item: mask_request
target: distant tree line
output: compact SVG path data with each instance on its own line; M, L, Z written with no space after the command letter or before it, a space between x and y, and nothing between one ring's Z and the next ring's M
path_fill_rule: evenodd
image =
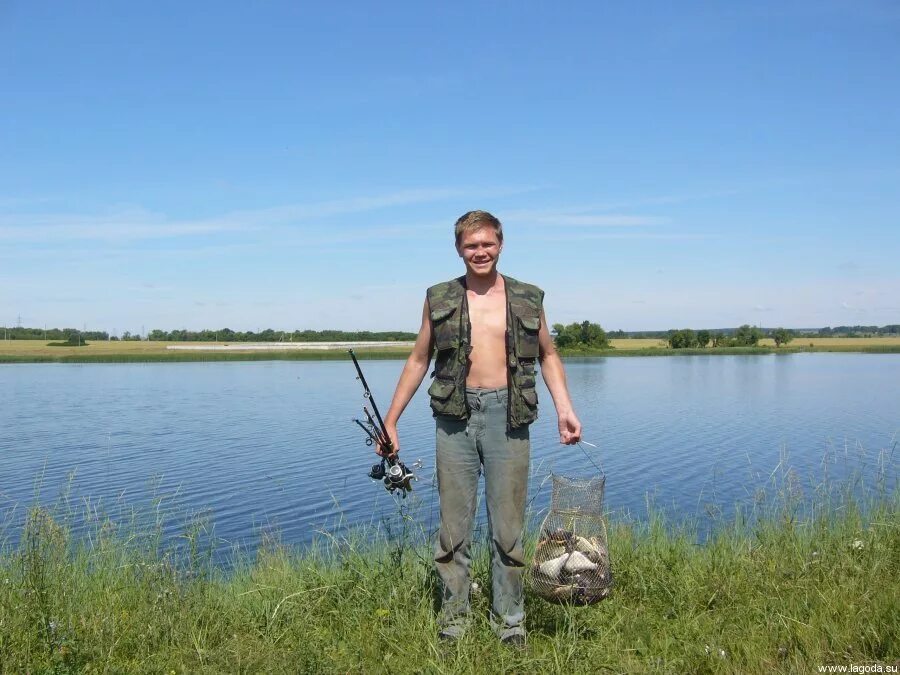
M900 323L882 326L844 326L817 328L799 328L793 330L794 334L809 337L871 337L900 335ZM644 338L667 339L672 331L630 331L616 330L608 333L610 338L618 339L625 338ZM732 338L742 327L736 328L719 328L709 329L711 335L720 334ZM764 328L760 328L765 335L771 335L777 328Z
M33 328L17 326L0 328L0 339L21 340L44 340L67 341L78 337L82 340L108 340L111 336L105 331L89 331L72 328L53 328L49 329L39 328Z
M554 339L556 347L562 349L577 349L581 348L602 349L610 348L609 339L603 328L598 324L586 320L580 323L575 322L568 325L558 324L553 324Z
M198 331L180 330L165 331L158 329L151 330L146 339L156 341L233 342L274 342L278 341L311 342L346 341L414 341L417 333L398 331L389 331L381 332L361 331L351 332L335 330L315 331L311 330L279 331L270 328L259 332L247 331L234 331L227 328L216 330L202 330ZM112 341L122 340L127 341L145 339L138 335L126 331L119 337L104 331L83 331L72 328L52 329L18 327L0 328L0 339L29 340L69 341L74 339Z
M567 325L553 324L554 338L558 348L610 348L609 339L640 338L664 339L674 348L686 348L736 346L754 346L765 336L773 338L778 346L789 343L797 334L807 337L867 337L900 335L900 324L877 326L842 326L811 329L758 328L746 324L736 328L695 330L687 329L663 331L632 331L616 330L607 333L599 324L585 321ZM121 336L111 335L106 331L80 330L73 328L40 328L15 326L17 327L0 327L0 339L67 341L78 335L81 340L107 341L134 340L213 342L270 342L283 341L316 342L339 341L411 341L416 339L416 333L400 331L373 332L369 331L311 330L279 331L269 328L258 332L248 331L234 331L228 328L193 331L178 329L170 331L154 329L145 337L125 331Z
M876 326L847 326L827 327L819 329L815 332L801 331L803 335L818 337L863 337L893 335L900 335L900 324L892 324L880 327Z
M176 329L168 332L158 329L151 330L147 339L155 341L230 342L293 342L368 341L411 341L416 339L416 333L399 331L386 331L382 332L326 330L317 331L311 330L279 331L269 328L258 332L248 331L234 331L228 328L216 330L193 331Z
M667 335L667 342L672 349L697 348L704 348L711 343L713 347L748 347L757 346L760 340L765 337L771 337L775 342L777 348L792 341L794 337L794 332L783 328L778 328L765 332L757 327L744 324L729 334L724 331L696 330L688 329L670 330Z

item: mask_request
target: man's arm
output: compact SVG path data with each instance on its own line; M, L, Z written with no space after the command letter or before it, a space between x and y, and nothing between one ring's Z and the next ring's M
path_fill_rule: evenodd
M549 332L545 315L542 309L539 336L541 373L554 401L558 417L558 425L561 443L571 445L581 441L582 426L574 411L568 389L564 368Z
M389 409L384 419L386 429L392 441L395 454L399 453L400 446L397 431L397 422L411 399L420 385L428 369L433 349L433 338L428 303L426 299L423 309L421 326L411 354L408 358L401 374ZM383 455L382 447L377 446L376 453Z

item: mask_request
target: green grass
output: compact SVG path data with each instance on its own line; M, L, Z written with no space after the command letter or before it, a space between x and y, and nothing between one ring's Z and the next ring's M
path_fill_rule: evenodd
M0 364L19 363L136 363L181 362L256 361L309 361L342 360L348 358L345 349L330 350L270 352L182 352L178 351L160 352L135 352L87 354L0 354ZM847 346L829 346L801 347L741 347L694 349L641 348L637 349L579 350L563 350L560 354L564 357L635 357L640 356L743 355L790 354L810 352L875 353L900 353L900 346L895 345ZM404 359L410 354L408 350L397 348L392 350L360 349L355 350L359 359Z
M563 357L601 357L666 356L681 356L704 355L710 356L731 355L757 355L826 352L859 353L900 353L900 344L855 344L853 345L835 345L789 346L778 348L765 346L751 347L732 347L672 349L664 347L648 347L633 349L620 348L610 349L560 350Z
M31 510L18 545L0 553L0 672L321 673L646 672L813 672L818 664L895 663L900 656L900 503L896 490L860 507L849 497L800 513L789 500L752 521L738 516L700 544L693 526L676 526L655 515L647 524L621 520L611 523L609 538L616 585L610 598L593 607L571 608L547 604L528 594L529 648L523 654L499 646L488 626L489 599L483 591L474 595L475 627L461 643L447 646L437 642L434 609L437 590L428 546L358 532L349 538L324 538L302 551L267 541L253 558L235 560L229 572L215 566L202 521L186 527L176 549L161 546L160 524L119 526L97 516L85 537L72 536L67 519L40 508ZM489 589L487 550L482 544L474 559L474 577L483 589Z
M5 363L144 363L167 362L257 361L304 361L345 360L349 359L346 348L333 350L236 352L190 352L186 351L134 352L83 354L61 354L57 356L49 354L0 354L0 364ZM410 350L395 349L389 350L359 348L354 350L359 359L406 359Z
M132 363L222 361L301 360L318 360L347 359L346 349L317 350L251 351L232 352L224 351L192 351L168 350L167 346L185 343L131 341L121 342L96 342L80 347L63 345L53 346L37 340L0 341L0 363ZM769 341L757 347L714 348L674 350L667 348L664 341L653 339L613 339L613 349L599 350L563 350L563 356L587 357L630 356L732 355L785 354L804 352L825 352L900 353L900 338L798 338L788 346L777 349ZM355 350L360 358L405 359L411 351L408 346L360 348Z

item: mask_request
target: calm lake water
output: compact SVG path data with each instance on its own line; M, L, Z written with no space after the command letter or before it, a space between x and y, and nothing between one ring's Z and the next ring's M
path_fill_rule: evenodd
M0 542L15 543L27 507L39 501L72 511L122 514L132 509L164 519L167 536L182 533L185 514L203 514L212 525L215 538L251 549L266 531L277 531L286 543L305 544L320 530L334 532L361 523L398 526L398 504L365 475L374 458L353 418L361 415L362 390L348 361L138 364L45 364L0 366ZM827 477L840 481L857 469L869 480L880 463L895 482L900 451L891 452L900 435L900 355L822 354L703 356L584 359L566 361L571 392L591 447L586 449L607 474L606 506L611 511L644 518L649 501L679 517L702 518L721 509L727 513L738 503L751 503L760 486L772 491L770 477L791 466L807 487ZM403 460L423 460L415 493L405 504L416 527L427 533L438 526L434 487L434 429L424 385L400 422ZM587 477L598 473L579 448L558 445L555 414L548 392L541 388L542 416L532 427L531 517L538 518L550 502L549 472ZM403 363L399 361L363 361L363 369L384 413Z

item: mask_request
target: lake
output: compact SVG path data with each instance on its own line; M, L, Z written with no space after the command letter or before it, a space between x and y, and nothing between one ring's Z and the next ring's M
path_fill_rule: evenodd
M352 418L362 416L362 389L349 358L345 361L308 362L300 361L126 364L21 364L0 366L0 542L15 543L27 507L40 501L74 513L88 510L121 516L132 509L164 519L167 536L180 534L186 513L206 516L218 541L252 548L266 532L277 532L285 543L306 544L320 531L338 532L362 523L397 527L398 502L365 475L375 458ZM584 426L584 438L599 448L559 446L554 412L548 392L541 387L541 417L532 427L531 515L538 519L550 502L550 471L569 476L591 476L601 467L607 476L606 506L615 514L645 518L649 502L679 518L707 518L758 498L761 487L773 494L773 479L791 467L808 492L825 478L841 481L857 470L867 482L880 465L895 482L900 451L893 452L900 430L900 354L807 354L750 356L695 356L567 359L566 365L572 396ZM417 528L429 534L438 526L434 485L434 429L424 383L400 422L402 456L407 463L422 459L414 494L402 504ZM362 361L363 370L382 411L386 413L403 361Z

